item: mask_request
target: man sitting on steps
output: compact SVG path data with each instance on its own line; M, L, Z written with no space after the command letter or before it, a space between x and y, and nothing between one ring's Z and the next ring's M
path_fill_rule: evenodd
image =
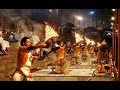
M9 50L10 44L9 46L9 42L3 39L2 35L2 31L0 31L0 51L4 54L2 55L6 55L8 50Z

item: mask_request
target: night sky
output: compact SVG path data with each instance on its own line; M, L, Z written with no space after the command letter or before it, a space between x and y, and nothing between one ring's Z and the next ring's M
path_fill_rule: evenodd
M63 23L66 19L70 21L70 22L74 22L74 24L79 25L79 20L74 16L82 16L83 18L84 19L80 21L80 25L83 26L84 26L84 23L86 27L91 26L93 26L93 19L94 17L94 22L95 24L95 20L99 23L96 24L103 26L103 22L105 22L104 26L108 26L106 24L107 21L110 25L110 22L109 22L112 15L109 14L109 12L111 12L110 8L108 12L107 10L109 9L97 9L97 11L96 13L96 9L58 9L59 13L62 13L63 18L64 17L63 21L64 19ZM23 13L28 12L26 13L30 16L31 20L33 18L37 18L35 19L40 21L41 19L44 20L45 18L48 19L52 17L48 17L51 13L51 15L54 19L55 17L54 18L55 9L51 9L52 11L53 12L49 12L50 9L16 9L16 12L20 14L19 15ZM93 16L91 15L90 14L91 11L94 11L94 15ZM97 12L98 19L96 20L96 14ZM8 11L12 11L10 10L6 9ZM21 12L21 11L25 11L26 12ZM4 11L6 12L5 9ZM100 21L102 22L99 22Z

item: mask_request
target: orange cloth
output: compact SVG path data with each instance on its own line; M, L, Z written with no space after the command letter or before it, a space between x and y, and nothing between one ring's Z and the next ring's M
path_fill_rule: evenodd
M80 54L80 47L78 46L76 46L74 51L74 55L77 56Z
M65 47L59 47L61 48L56 51L56 56L57 58L62 57L64 57L65 49Z
M86 46L84 49L84 55L88 55L88 50Z
M98 65L97 70L99 72L105 72L105 70L104 65Z
M24 46L20 46L18 50L17 62L17 66L20 67L26 63L28 56L28 52L29 54L28 49L28 47Z
M90 53L94 53L94 48L92 47L90 47Z
M56 51L57 62L55 62L59 65L62 65L62 61L64 57L65 49L65 47L59 47L61 48Z

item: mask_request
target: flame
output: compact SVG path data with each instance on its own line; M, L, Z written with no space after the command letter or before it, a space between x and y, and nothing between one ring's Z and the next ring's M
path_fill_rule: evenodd
M85 38L87 45L91 43L91 45L94 45L96 43L94 41L89 39L85 37Z
M76 42L77 43L83 40L84 39L80 36L81 35L75 32L75 36Z
M92 39L91 44L94 45L95 45L95 43Z
M100 43L97 42L97 46L100 46Z
M46 41L50 38L56 36L58 36L57 32L55 32L55 31L50 25L46 24L45 29L45 41Z
M87 45L92 42L91 41L91 40L85 37L85 38Z

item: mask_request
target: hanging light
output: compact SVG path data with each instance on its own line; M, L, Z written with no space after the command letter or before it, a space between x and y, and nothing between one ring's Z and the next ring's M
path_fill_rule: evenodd
M112 9L112 11L115 11L115 9Z
M112 15L111 20L115 20L115 17L113 16Z
M113 23L110 24L113 26Z

